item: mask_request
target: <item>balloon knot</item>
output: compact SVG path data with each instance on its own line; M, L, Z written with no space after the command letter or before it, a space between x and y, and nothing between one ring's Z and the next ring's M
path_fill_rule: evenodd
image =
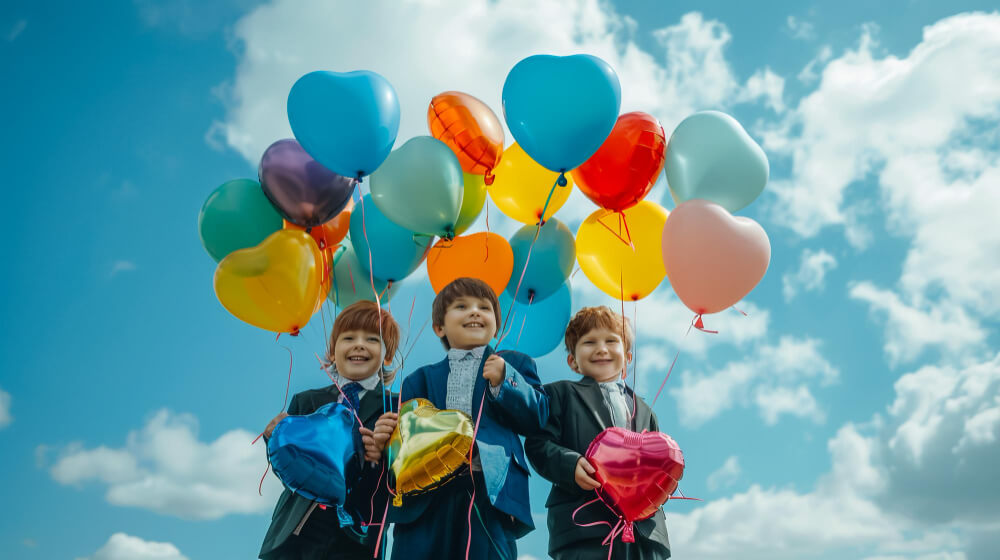
M295 337L295 336L299 336L301 330L297 327L293 327L293 328L289 333L289 335Z
M494 184L495 177L492 172L492 168L485 173L484 178L484 183L486 186L490 186Z
M557 185L561 187L564 187L568 185L568 181L565 176L565 172L561 172L557 180Z

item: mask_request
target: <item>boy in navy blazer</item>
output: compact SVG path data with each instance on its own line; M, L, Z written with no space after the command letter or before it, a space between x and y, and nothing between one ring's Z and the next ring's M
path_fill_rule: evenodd
M535 363L529 356L513 351L499 355L488 345L497 332L500 314L498 298L489 286L478 279L460 278L443 288L435 298L432 310L433 329L449 353L441 362L419 368L404 379L401 392L403 401L418 397L430 400L436 408L462 410L475 419L480 417L473 459L469 469L443 486L425 494L404 497L401 508L392 508L390 519L395 524L392 559L465 559L468 542L468 558L517 560L516 540L534 529L529 502L528 467L519 435L534 435L545 425L548 415L548 400L537 375ZM372 438L366 438L366 444L383 448L395 423L381 419ZM468 522L470 503L475 503Z

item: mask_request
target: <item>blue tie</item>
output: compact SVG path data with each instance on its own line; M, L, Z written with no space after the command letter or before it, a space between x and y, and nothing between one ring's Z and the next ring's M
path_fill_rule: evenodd
M359 394L363 389L362 384L355 382L351 382L342 387L342 392L344 396L355 411L359 410Z

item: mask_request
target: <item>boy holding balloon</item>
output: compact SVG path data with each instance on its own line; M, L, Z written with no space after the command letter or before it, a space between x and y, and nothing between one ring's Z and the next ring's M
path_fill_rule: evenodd
M617 427L637 432L658 430L657 420L650 408L622 382L622 374L632 357L633 334L627 319L605 306L582 308L570 321L565 332L568 366L583 377L577 381L558 381L544 386L550 398L550 419L542 432L525 440L526 453L534 469L553 484L547 500L550 556L557 560L603 560L607 558L634 560L664 559L671 557L663 511L658 509L652 518L634 522L634 543L613 542L610 558L604 542L610 529L618 520L611 510L599 502L584 506L595 498L594 490L602 485L594 478L595 469L585 456L592 441L606 428Z
M517 557L516 540L534 528L529 505L527 464L518 434L531 435L544 426L548 415L548 400L537 375L534 361L526 355L516 352L504 352L502 358L489 344L497 332L500 316L499 302L493 289L483 281L471 278L458 278L439 291L432 305L433 330L449 353L441 362L419 368L405 378L401 392L403 401L422 397L438 408L464 411L477 423L470 467L448 483L430 492L402 497L402 507L394 507L389 516L395 525L392 559L434 558L512 559ZM389 418L376 427L375 448L383 448L395 425Z
M345 468L347 498L343 510L350 515L352 523L344 527L334 507L317 507L318 503L285 489L278 500L258 557L265 560L325 560L340 559L367 560L374 556L378 531L361 529L373 517L372 506L381 513L378 504L386 504L389 498L384 481L385 466L380 464L382 454L365 452L361 439L372 436L377 419L395 417L394 413L385 411L385 403L394 403L397 397L384 389L396 372L385 369L392 361L400 339L399 327L388 311L369 301L360 301L345 308L336 319L330 337L326 358L328 370L335 383L323 388L305 391L294 395L286 413L279 414L267 426L263 436L268 439L279 422L289 415L306 415L331 402L340 401L349 406L363 423L354 437L355 457Z

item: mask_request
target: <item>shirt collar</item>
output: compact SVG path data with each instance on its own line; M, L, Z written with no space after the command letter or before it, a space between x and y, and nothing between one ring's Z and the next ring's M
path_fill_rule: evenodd
M606 391L610 391L613 387L617 387L621 391L624 393L625 386L624 381L620 378L614 380L605 382L598 382L602 389Z
M380 382L380 378L381 368L367 378L359 381L355 381L344 377L338 373L334 364L329 371L331 375L334 379L337 385L342 388L349 383L356 382L360 384L364 390L369 391L374 390Z
M448 359L456 361L460 360L471 354L476 360L480 360L482 357L486 347L485 345L469 349L463 349L451 348L448 352Z

